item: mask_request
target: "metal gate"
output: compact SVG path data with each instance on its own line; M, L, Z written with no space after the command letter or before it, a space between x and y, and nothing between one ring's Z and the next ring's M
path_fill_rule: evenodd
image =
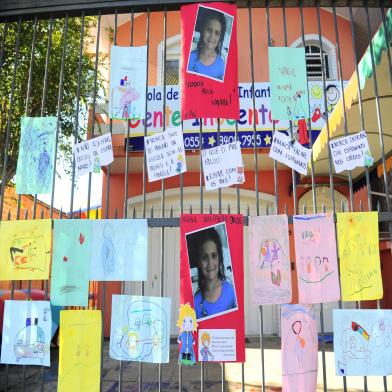
M392 72L390 50L392 28L387 14L389 2L357 1L238 1L240 44L246 56L240 59L243 80L254 88L260 76L268 63L260 60L261 40L268 46L306 46L308 82L317 80L324 93L332 79L341 93L342 120L344 135L350 132L347 98L344 92L347 73L357 76L357 97L352 100L358 111L359 130L367 130L367 119L374 116L378 156L372 168L365 168L363 174L348 172L346 179L334 176L330 150L324 147L327 171L318 168L314 150L312 154L310 176L300 179L294 171L282 168L275 160L268 166L267 148L256 145L259 129L255 94L248 117L251 134L250 144L245 151L248 176L247 188L239 186L207 193L204 189L200 142L188 151L194 174L192 181L183 173L174 181L162 180L158 187L148 184L144 151L135 149L131 123L127 122L124 129L116 130L116 124L105 118L105 83L108 77L103 71L108 60L103 54L105 45L118 44L131 46L145 44L148 48L146 96L149 84L162 88L162 132L167 128L167 89L179 82L177 54L180 40L175 24L180 6L191 1L130 0L126 1L53 1L3 0L0 9L0 138L1 144L0 167L2 172L0 210L0 220L53 218L148 218L150 233L149 280L145 283L122 282L117 291L124 293L167 295L174 298L172 318L177 318L179 282L179 215L183 213L241 213L246 216L287 213L292 224L292 215L309 212L360 210L379 210L380 237L389 255L392 229L390 170L392 126L383 119L387 112L382 106L388 94L380 93L380 89L392 92ZM230 390L280 390L281 384L270 375L272 365L280 361L278 338L270 338L279 333L279 307L261 306L257 309L246 306L245 319L258 334L247 338L247 364L199 364L191 369L177 365L176 344L172 342L171 363L167 365L151 365L111 361L102 337L101 391L171 390L188 391ZM107 130L121 141L115 153L119 159L106 169L103 178L101 211L94 206L94 177L89 173L87 188L82 191L87 207L84 212L75 204L78 192L74 161L70 163L69 205L55 207L57 195L64 181L55 165L53 173L53 191L45 207L35 195L30 204L24 195L17 195L15 204L7 205L7 197L15 172L19 119L21 115L32 116L52 115L57 117L56 162L70 155L69 139L72 143ZM328 311L319 304L320 347L319 390L392 390L385 377L363 378L358 382L346 377L333 380L333 362L331 348L326 341ZM0 389L8 391L56 390L56 361L51 368L1 366ZM90 308L99 308L106 314L112 289L105 283L90 282ZM386 74L381 74L372 36L380 28L386 43ZM363 99L359 65L362 55L368 47L370 96ZM24 287L29 298L33 288L39 288L48 296L48 282L29 282L26 287L20 282L9 282L10 297ZM325 109L325 140L335 136L330 121L333 114ZM308 125L311 146L316 136L309 118ZM221 141L221 125L216 121L217 144ZM200 120L198 140L202 139L205 122ZM145 120L141 136L146 136L151 129ZM236 121L234 138L239 139L241 131ZM362 307L361 303L347 305L340 302L335 307L352 306ZM388 264L384 264L384 288L386 283ZM327 96L323 94L323 107L328 108ZM104 317L102 331L109 326ZM295 37L293 25L300 32ZM118 135L125 130L125 138ZM375 306L383 307L379 300ZM272 121L272 133L276 130Z

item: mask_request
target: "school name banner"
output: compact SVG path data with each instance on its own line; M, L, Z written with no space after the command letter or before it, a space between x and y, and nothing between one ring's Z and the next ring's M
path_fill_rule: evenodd
M273 122L271 112L270 95L271 91L269 82L263 82L254 84L254 91L251 83L241 83L237 86L240 103L240 116L239 120L220 119L220 139L219 144L230 143L235 140L236 122L238 125L238 138L241 144L241 148L253 148L255 139L257 148L270 148L272 141ZM166 129L181 129L180 96L180 88L176 85L168 85L166 89L166 99L164 100L162 86L149 86L147 100L147 112L144 119L130 120L130 141L129 145L130 151L142 151L144 147L143 135L146 124L148 134L162 131L164 119ZM314 141L325 124L325 118L330 114L341 96L340 81L330 81L326 82L327 98L327 110L325 110L324 103L323 87L322 82L312 80L309 84L310 117L312 130L312 140ZM200 127L203 131L202 140L202 148L216 147L218 143L217 131L218 127L218 119L201 119L187 120L183 121L184 145L186 150L198 149L200 145ZM127 135L127 122L113 120L113 134ZM289 126L289 120L275 120L275 130L287 130ZM297 131L297 123L293 122L294 131ZM253 94L255 98L255 112L253 108ZM256 124L256 137L254 137L254 124Z

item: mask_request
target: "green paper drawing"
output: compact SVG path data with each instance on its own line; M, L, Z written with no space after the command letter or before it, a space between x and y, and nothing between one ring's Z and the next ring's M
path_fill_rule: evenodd
M19 146L19 151L16 175L16 190L17 194L50 194L52 191L52 182L55 152L57 120L56 117L21 117L21 136Z
M88 290L90 266L91 221L87 220L66 220L54 220L54 227L53 258L52 263L51 286L51 303L55 305L68 306L88 306Z
M296 120L310 117L309 113L308 96L306 69L305 52L304 48L268 47L270 83L271 91L271 103L272 119L277 120Z

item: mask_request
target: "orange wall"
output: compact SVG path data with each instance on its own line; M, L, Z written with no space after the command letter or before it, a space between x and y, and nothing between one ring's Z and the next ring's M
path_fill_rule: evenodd
M252 33L254 53L254 73L256 82L264 82L269 80L268 67L268 47L266 13L264 8L255 8L252 12L252 18L253 24ZM251 65L249 27L249 15L247 9L238 9L237 32L239 67L239 82L251 82ZM155 85L157 81L157 47L164 38L164 23L163 13L155 12L150 14L150 25L149 76L149 85ZM342 18L338 18L339 43L341 48L343 79L348 80L354 70L354 57L352 52L350 22ZM286 10L287 44L289 46L301 36L300 12L298 8L290 8ZM274 46L284 46L283 17L282 9L278 8L270 8L271 35ZM336 44L333 14L321 9L320 14L322 35L335 45ZM318 39L317 12L315 8L303 8L304 20L304 34L316 34ZM146 18L146 13L135 18L134 35L134 46L146 45ZM167 19L167 39L180 34L180 12L169 12ZM131 24L128 22L118 27L117 44L121 46L130 46Z

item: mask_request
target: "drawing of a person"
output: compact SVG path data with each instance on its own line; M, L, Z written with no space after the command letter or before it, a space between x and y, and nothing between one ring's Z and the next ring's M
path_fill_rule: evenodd
M114 232L112 227L109 223L105 223L103 230L103 241L101 249L101 260L103 268L105 274L110 274L116 269L117 259L116 251L113 239L114 239Z
M193 346L195 345L195 340L193 334L193 332L197 330L198 325L196 319L196 315L194 309L188 304L180 305L179 318L177 322L177 326L179 327L180 333L177 340L178 343L181 344L179 352L179 357L178 362L184 365L195 365L195 358Z
M204 332L201 337L202 348L200 349L200 353L202 357L202 361L206 361L213 360L214 358L212 353L210 352L209 347L209 346L211 342L211 338L208 332Z
M279 268L276 269L276 264L279 263L279 258L278 253L280 249L276 242L274 241L265 240L261 248L259 256L259 268L262 269L266 263L270 265L271 275L271 283L277 286L280 286L281 280L281 273ZM272 246L270 246L270 242L272 242Z
M305 353L306 342L305 337L301 336L302 326L302 322L298 320L292 324L292 330L295 336L294 352L295 352L297 358L299 370L303 368L303 361Z

